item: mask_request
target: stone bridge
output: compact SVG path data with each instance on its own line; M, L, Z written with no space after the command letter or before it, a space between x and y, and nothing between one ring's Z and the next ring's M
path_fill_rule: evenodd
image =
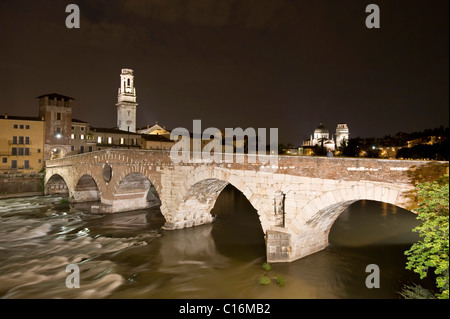
M50 194L68 192L70 200L74 202L91 201L101 201L92 205L93 212L110 213L147 208L156 200L160 201L160 208L166 222L163 229L178 229L211 223L214 218L210 213L218 196L227 184L231 184L243 193L257 211L265 235L266 247L266 257L269 262L283 262L296 260L325 248L328 243L328 235L332 225L341 212L357 200L372 200L393 204L408 210L415 209L414 185L418 182L434 179L450 171L448 162L391 160L352 158L293 156L279 156L277 166L249 163L247 155L242 163L214 163L203 161L173 164L168 151L122 150L111 149L46 161L45 193Z

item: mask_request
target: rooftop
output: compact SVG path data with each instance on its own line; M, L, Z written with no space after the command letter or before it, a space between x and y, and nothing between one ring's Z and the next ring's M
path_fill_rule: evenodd
M127 131L122 130L115 128L99 128L91 127L91 132L106 133L125 134L132 135L136 135L141 136L141 134Z
M174 141L165 137L161 135L147 134L142 134L142 138L148 141L168 142L174 142Z
M63 95L56 93L52 93L50 94L46 94L36 97L39 98L40 98L48 96L50 100L56 98L58 100L64 99L65 100L74 100L74 98Z
M43 120L39 117L35 117L19 116L13 116L6 114L2 115L0 115L0 119L14 120L18 120L35 121L41 121Z

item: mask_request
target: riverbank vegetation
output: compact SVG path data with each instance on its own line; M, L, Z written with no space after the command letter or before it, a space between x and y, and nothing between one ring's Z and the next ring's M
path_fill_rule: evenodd
M421 239L405 252L407 259L406 269L411 270L419 274L422 280L433 273L436 279L436 288L438 292L434 294L436 298L445 299L449 299L449 176L448 174L435 181L418 184L416 187L418 195L419 206L416 210L418 219L420 223L413 231L418 232ZM428 292L421 286L416 285L405 287L400 294L405 298L425 298L434 297L433 293Z

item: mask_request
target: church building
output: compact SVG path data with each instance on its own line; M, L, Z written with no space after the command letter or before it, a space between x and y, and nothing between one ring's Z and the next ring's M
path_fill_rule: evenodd
M328 151L334 151L343 145L346 140L348 143L349 135L349 130L347 124L342 123L337 125L335 137L331 136L329 130L325 127L323 123L320 123L313 133L308 140L303 140L303 147L312 147L318 145L322 145Z

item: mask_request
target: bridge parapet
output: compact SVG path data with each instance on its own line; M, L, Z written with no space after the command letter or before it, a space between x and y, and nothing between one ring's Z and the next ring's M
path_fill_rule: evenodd
M170 157L170 151L142 150L119 150L111 149L71 156L53 160L46 161L46 168L52 167L94 165L102 165L106 162L110 164L125 165L133 165L138 164L142 165L183 166L209 166L240 170L244 170L315 178L338 180L364 180L385 182L402 183L418 182L424 179L432 180L437 178L448 171L449 163L444 161L398 160L362 158L328 157L296 156L278 156L277 165L261 164L249 161L250 155L241 155L242 163L234 162L229 164L224 160L218 163L207 160L192 160L187 163L174 164ZM227 154L221 154L222 159ZM266 155L269 157L274 155Z

